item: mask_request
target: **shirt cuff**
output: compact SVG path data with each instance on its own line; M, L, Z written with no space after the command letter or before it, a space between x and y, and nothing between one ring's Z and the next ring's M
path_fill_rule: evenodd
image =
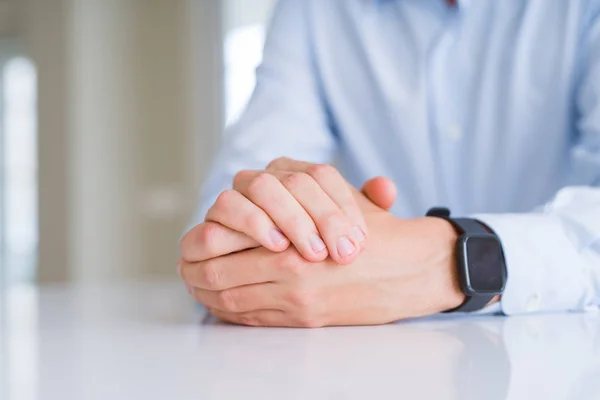
M499 237L503 245L508 275L506 287L500 301L501 311L507 315L543 311L583 310L594 301L586 296L589 279L586 274L586 258L568 236L566 231L559 218L542 214L504 214L500 215L478 215L472 216L491 227Z

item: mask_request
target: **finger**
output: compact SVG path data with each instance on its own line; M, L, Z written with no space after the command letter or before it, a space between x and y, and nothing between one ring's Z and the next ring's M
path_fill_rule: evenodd
M287 312L279 310L272 310L266 309L240 313L234 313L226 312L215 309L208 309L212 314L224 321L234 324L252 326L275 327L317 328L327 325L326 321L318 319L302 317L296 317Z
M312 176L323 189L342 210L354 224L356 233L356 238L360 241L364 241L368 233L365 220L363 214L358 205L352 193L351 186L334 167L326 164L312 165L307 172L311 176Z
M331 256L337 263L346 264L352 262L358 256L366 235L356 231L361 229L355 227L346 215L323 190L315 180L307 174L302 172L291 173L275 169L272 174L277 177L292 196L306 211L312 219L325 242ZM234 182L234 188L243 192L247 190L247 186L261 173L257 171L242 171L236 178ZM343 180L337 182L339 187L331 189L334 193L346 188L348 184Z
M323 190L315 180L307 174L302 172L294 172L274 171L273 173L283 184L292 195L308 213L316 225L321 236L327 245L331 257L336 263L346 264L354 261L360 252L361 244L356 238L351 221Z
M383 177L375 177L366 182L361 190L365 196L375 204L385 210L389 210L393 205L397 196L397 190L395 184L390 179Z
M260 310L243 313L234 313L226 312L214 309L211 309L210 312L220 319L226 322L239 325L273 327L298 327L297 323L289 318L286 313L280 310Z
M271 219L262 209L253 203L236 190L226 190L220 194L214 204L208 211L206 217L207 221L217 222L231 229L245 234L268 249L275 252L280 252L286 249L290 243L288 239L284 236Z
M294 248L282 253L274 253L263 247L254 249L248 250L194 263L185 261L180 262L180 273L183 280L191 286L207 290L218 291L240 286L277 281L287 276L284 266L294 266L299 267L302 262L307 263Z
M213 291L197 288L193 288L192 296L199 302L209 308L227 312L237 313L246 312L264 309L278 309L283 310L283 304L281 292L281 285L274 283L265 283L263 284L256 284L237 287L232 288L221 291Z
M267 165L266 171L271 172L279 170L284 170L298 172L306 172L311 166L316 165L313 163L300 161L285 157L281 157L274 160Z
M328 254L326 245L323 241L313 220L307 212L275 176L269 173L256 171L243 171L237 175L234 181L234 188L267 213L276 225L293 244L300 253L309 261L323 261Z
M367 234L367 228L362 211L360 209L352 193L351 186L333 166L325 164L316 164L298 161L287 158L280 158L275 160L267 167L267 171L272 172L276 170L285 170L295 172L304 172L312 176L333 201L337 204L353 223L357 227L355 237L359 242L363 241Z
M204 222L191 229L182 239L180 243L180 251L182 259L189 262L197 262L251 248L258 247L260 244L250 237L240 232L235 231L220 224L213 222Z

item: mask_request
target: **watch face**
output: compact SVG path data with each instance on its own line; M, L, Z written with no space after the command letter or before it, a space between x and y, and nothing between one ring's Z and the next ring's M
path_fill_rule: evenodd
M466 272L465 277L466 289L473 294L498 294L502 292L504 288L506 277L505 263L502 248L497 238L493 236L484 236L470 235L463 238L462 245L462 249L465 263L464 267Z

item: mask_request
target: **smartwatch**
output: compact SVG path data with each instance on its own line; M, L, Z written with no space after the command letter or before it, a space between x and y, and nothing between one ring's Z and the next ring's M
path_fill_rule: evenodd
M427 217L436 217L444 219L450 223L460 235L456 244L456 264L458 271L459 285L466 299L460 306L444 312L475 311L484 307L496 296L502 294L506 284L507 272L504 254L501 242L497 235L488 227L478 220L469 218L450 218L450 210L446 208L434 207L427 212Z

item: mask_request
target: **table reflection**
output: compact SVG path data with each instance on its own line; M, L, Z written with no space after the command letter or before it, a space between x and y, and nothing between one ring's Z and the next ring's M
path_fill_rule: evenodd
M342 327L318 329L273 329L238 327L199 316L178 285L174 288L157 283L152 285L87 289L27 290L8 294L0 336L1 362L0 378L2 399L165 399L279 398L294 399L400 398L445 399L600 399L600 314L561 314L506 317L496 316L441 316L374 327Z
M202 331L200 346L214 369L225 372L216 381L212 375L203 380L206 387L215 398L226 398L235 394L236 387L226 383L232 374L237 378L236 382L251 393L273 390L285 393L286 398L388 398L392 395L409 398L477 399L506 399L510 379L510 363L501 333L505 318L499 318L483 323L461 321L413 322L375 327L348 327L305 330L245 328L241 336L240 328L210 321L211 326Z
M389 397L393 394L422 398L465 399L600 398L600 317L596 314L559 314L515 317L430 318L377 327L331 328L316 330L301 330L242 328L245 332L241 336L239 328L209 319L207 329L202 330L200 346L218 371L233 371L242 386L254 393L268 389L287 391L293 388L294 398L325 398L325 392L340 398ZM224 374L222 380L205 379L204 383L217 398L231 393Z

